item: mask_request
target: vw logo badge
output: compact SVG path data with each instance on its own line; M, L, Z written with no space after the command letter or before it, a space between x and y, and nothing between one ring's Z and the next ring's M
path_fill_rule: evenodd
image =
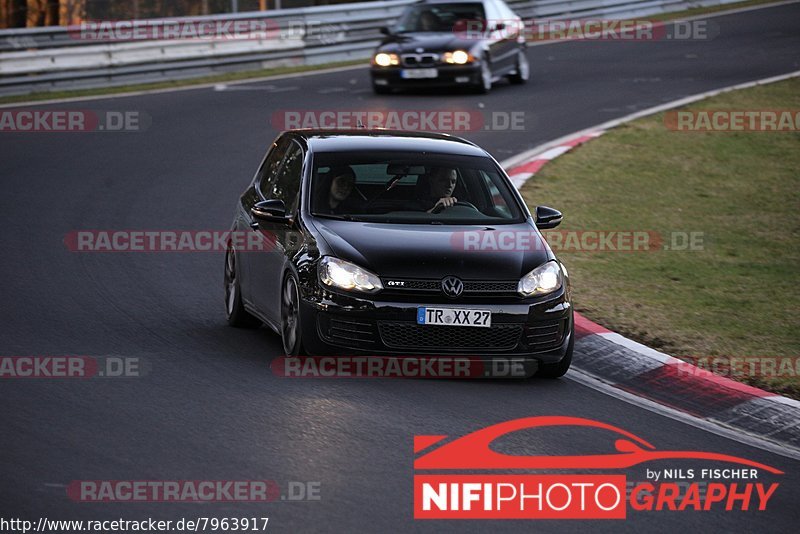
M453 298L459 297L462 293L464 288L463 282L458 278L454 276L447 276L442 280L441 285L443 293L447 296Z

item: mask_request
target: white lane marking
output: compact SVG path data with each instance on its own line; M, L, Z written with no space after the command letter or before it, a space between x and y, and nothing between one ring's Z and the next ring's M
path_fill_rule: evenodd
M299 89L297 86L280 87L273 85L264 85L242 86L234 86L232 87L222 84L214 87L214 91L264 91L272 93L295 91Z
M134 91L109 95L97 95L33 101L25 101L9 104L0 104L0 109L12 107L40 105L97 100L123 98L138 96L214 88L219 82L172 88L157 89ZM227 86L261 82L262 81L287 79L302 76L308 76L340 72L361 69L366 69L366 65L359 65L346 66L295 73L274 75L226 82ZM800 2L800 0L789 0L775 3L733 9L666 21L665 24L673 23L675 20L688 21L712 18L746 12L783 6ZM573 39L529 43L528 46L545 46L576 41Z
M717 422L712 422L677 410L627 392L617 388L588 373L572 367L565 378L573 381L607 395L614 397L627 403L692 426L719 436L787 458L800 461L800 451L783 443L779 444L748 433L741 429L729 428Z

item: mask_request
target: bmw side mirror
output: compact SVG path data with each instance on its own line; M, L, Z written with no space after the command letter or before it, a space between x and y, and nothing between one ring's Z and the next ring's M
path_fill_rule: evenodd
M536 223L536 227L539 229L551 229L557 227L562 221L562 212L546 206L538 206L535 211Z
M266 222L273 222L284 223L288 222L285 204L282 200L273 199L259 202L254 205L251 210L251 215L255 221Z

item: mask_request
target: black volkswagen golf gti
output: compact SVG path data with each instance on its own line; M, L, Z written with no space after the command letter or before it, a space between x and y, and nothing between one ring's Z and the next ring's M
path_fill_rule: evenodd
M538 231L559 225L562 215L552 208L537 207L535 221L500 165L485 151L468 141L450 135L364 130L341 131L295 130L282 133L270 147L256 175L238 201L232 235L226 255L224 274L228 323L234 326L254 326L263 322L281 335L286 355L462 355L484 359L513 358L537 365L539 376L559 377L568 370L572 357L574 329L568 274Z

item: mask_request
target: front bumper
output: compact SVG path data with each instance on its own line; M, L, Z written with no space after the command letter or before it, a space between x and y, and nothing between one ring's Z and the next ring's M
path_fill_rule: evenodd
M438 75L437 78L409 79L402 77L401 72L405 70L420 70L415 68L393 67L380 67L372 66L370 72L374 85L390 88L411 88L453 86L469 86L481 83L480 64L475 63L466 65L436 65Z
M503 305L495 299L471 299L467 302L437 300L433 302L381 301L327 294L323 296L303 296L300 307L304 346L311 354L328 355L456 355L489 360L511 358L535 361L539 364L559 362L565 355L573 332L573 311L564 288L554 294L529 303L520 298ZM490 310L492 314L492 326L488 328L453 326L417 325L417 310L419 306Z

